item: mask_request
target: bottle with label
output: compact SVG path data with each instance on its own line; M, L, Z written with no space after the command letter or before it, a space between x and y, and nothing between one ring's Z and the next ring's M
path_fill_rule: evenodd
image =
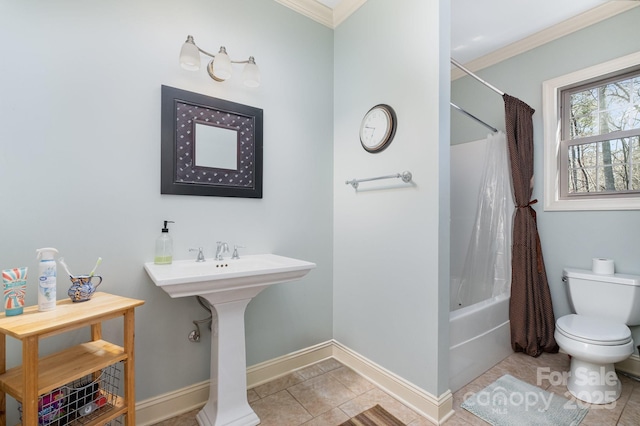
M157 238L156 243L154 261L155 264L172 264L173 247L173 243L172 238L169 234L169 231L167 225L169 223L175 223L172 221L164 220L164 226L161 231L161 235Z
M53 257L58 253L58 250L54 248L43 248L36 250L39 263L38 286L38 311L49 311L56 308L56 262Z

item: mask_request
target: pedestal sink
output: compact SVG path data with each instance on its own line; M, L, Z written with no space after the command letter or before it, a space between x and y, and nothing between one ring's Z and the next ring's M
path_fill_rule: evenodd
M145 263L144 268L153 281L173 298L192 296L200 296L206 299L213 308L217 317L217 335L212 335L211 350L210 392L208 402L196 417L200 426L255 426L261 421L249 405L246 396L246 362L244 318L245 309L251 299L268 286L298 279L304 276L317 265L311 262L270 254L246 255L239 259L231 259L220 261L207 259L204 263L191 260L174 261L171 265L157 265L153 263Z

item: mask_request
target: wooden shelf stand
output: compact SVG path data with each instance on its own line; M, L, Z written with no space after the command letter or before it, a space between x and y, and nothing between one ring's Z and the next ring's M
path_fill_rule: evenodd
M132 299L101 292L94 294L90 301L74 303L70 300L59 300L55 310L40 313L35 306L26 307L21 315L7 317L4 313L0 314L0 426L6 426L6 393L22 403L22 425L38 425L38 398L57 388L96 372L118 362L123 362L123 382L124 398L117 398L116 404L89 425L104 424L122 415L127 426L135 426L134 319L134 309L145 301ZM91 341L39 358L38 349L40 339L87 326L91 326ZM102 339L102 322L123 316L124 340L123 348ZM22 341L22 365L6 370L6 335Z

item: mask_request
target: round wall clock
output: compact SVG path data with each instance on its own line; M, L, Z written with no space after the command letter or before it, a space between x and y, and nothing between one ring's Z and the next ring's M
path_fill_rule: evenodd
M382 151L388 146L393 139L396 129L397 121L395 112L391 106L384 104L380 104L371 108L364 116L360 128L360 140L363 147L367 152L376 153Z

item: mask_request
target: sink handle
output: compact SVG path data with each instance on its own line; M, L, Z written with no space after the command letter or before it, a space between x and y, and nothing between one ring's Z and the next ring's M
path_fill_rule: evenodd
M232 259L239 259L238 248L245 248L244 246L238 245L234 245L234 250L232 255Z
M201 247L196 248L191 248L190 247L189 252L193 252L197 250L198 252L196 260L196 262L204 262L205 260L205 258L203 252L203 248Z

